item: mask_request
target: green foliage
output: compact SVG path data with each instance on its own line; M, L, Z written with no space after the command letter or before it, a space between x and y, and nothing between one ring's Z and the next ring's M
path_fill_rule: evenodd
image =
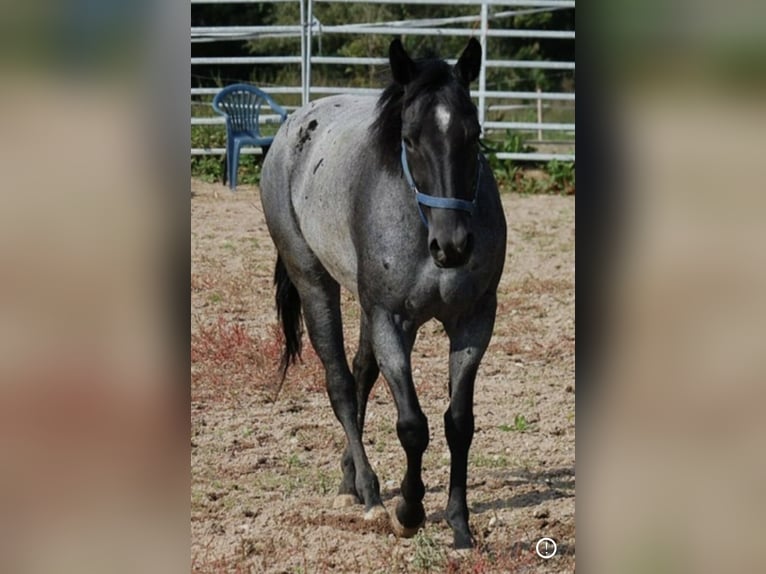
M478 453L472 456L472 465L478 468L504 468L508 467L509 463L508 459L504 456L500 455L486 455Z
M524 415L517 414L514 418L514 422L513 429L518 432L523 432L527 430L529 426L529 424Z
M503 424L499 426L499 429L504 432L509 432L513 431L518 432L525 432L529 428L529 424L524 415L517 414L514 418L514 422L513 425Z
M222 182L224 177L226 162L225 155L191 156L191 176L210 183ZM191 148L226 148L226 133L224 125L194 125L191 130ZM238 184L258 184L260 180L260 173L262 161L262 155L241 154L239 159Z
M414 538L414 550L413 565L416 569L426 571L431 571L439 568L443 565L445 558L444 552L440 545L431 535L426 528L418 531Z
M215 156L193 156L191 159L191 176L210 183L223 182L225 170L225 156L213 155ZM260 181L260 176L262 161L262 156L249 154L245 155L240 155L238 170L238 185L242 184L249 185L257 185Z
M563 194L570 195L575 193L575 170L573 162L563 162L554 160L545 164L538 164L534 162L515 162L511 160L500 160L495 153L528 153L534 151L525 141L521 134L506 129L505 137L501 140L494 139L486 142L486 154L494 175L501 189L509 190L524 194Z
M574 163L570 162L561 162L554 160L548 163L546 170L550 178L553 189L560 193L571 194L575 193L575 178Z
M511 130L506 130L506 137L500 141L494 140L485 142L487 146L489 163L497 180L501 186L506 186L516 179L518 171L518 167L509 160L501 160L495 155L497 152L510 153L526 153L532 151L531 147L525 144L520 134L512 132Z

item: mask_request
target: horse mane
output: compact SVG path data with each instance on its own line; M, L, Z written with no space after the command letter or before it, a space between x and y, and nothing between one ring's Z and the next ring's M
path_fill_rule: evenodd
M384 89L377 103L377 116L370 128L374 143L381 162L386 169L393 173L401 169L400 161L402 121L402 110L404 106L425 92L433 94L442 87L456 81L452 68L445 60L435 59L421 59L415 61L416 69L415 77L406 87L394 82Z

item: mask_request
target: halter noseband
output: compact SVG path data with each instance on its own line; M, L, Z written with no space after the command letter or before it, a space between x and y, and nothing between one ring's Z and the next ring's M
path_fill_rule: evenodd
M401 162L404 174L410 189L414 192L421 220L428 228L428 223L421 206L424 205L433 208L439 208L465 211L472 216L475 210L477 202L479 185L481 176L482 166L480 156L477 156L478 161L478 165L476 185L474 193L474 199L471 201L455 198L438 197L421 193L418 189L415 183L408 165L405 143L402 140Z

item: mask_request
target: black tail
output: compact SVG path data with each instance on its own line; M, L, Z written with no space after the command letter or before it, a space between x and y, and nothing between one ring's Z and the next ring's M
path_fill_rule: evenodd
M296 358L300 356L302 348L302 335L303 331L301 303L300 295L288 275L285 266L278 255L274 275L274 284L276 288L276 306L278 316L281 320L283 332L285 337L285 346L281 359L281 377L280 388L286 376L287 371L290 365L295 363Z

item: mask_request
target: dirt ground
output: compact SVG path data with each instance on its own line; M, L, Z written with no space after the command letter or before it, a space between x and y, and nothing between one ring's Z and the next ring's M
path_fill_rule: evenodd
M475 400L476 430L469 458L468 500L477 549L459 555L449 549L453 538L444 516L449 480L449 454L441 418L447 405L447 340L439 323L429 322L421 329L413 355L414 375L432 437L424 459L426 526L412 539L396 539L386 523L365 523L361 506L334 510L332 503L339 483L344 436L325 395L322 369L307 340L303 363L292 369L279 395L276 387L278 358L281 347L274 306L272 279L275 252L264 221L257 188L242 185L234 194L224 187L192 180L192 368L191 519L193 572L473 572L567 573L575 570L574 197L502 194L509 229L506 267L498 295L499 311L493 339L477 376ZM366 450L380 480L385 505L392 512L406 461L396 436L394 403L381 377L373 390L365 431ZM351 296L344 297L345 336L350 358L356 345L358 311ZM536 555L535 546L540 537L551 537L558 545L557 555L546 561Z

